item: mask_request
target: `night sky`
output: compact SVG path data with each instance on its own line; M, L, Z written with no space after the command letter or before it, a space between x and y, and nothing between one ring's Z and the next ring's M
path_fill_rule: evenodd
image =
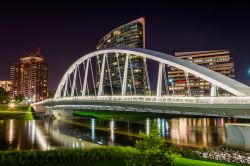
M9 65L19 61L19 57L28 52L33 52L40 46L41 52L49 66L49 89L55 89L64 73L71 64L86 53L94 51L97 43L104 35L113 29L121 25L143 16L146 21L146 48L174 55L174 51L184 51L207 50L223 49L232 50L234 54L233 57L236 64L236 79L246 84L250 85L250 76L247 71L250 66L250 7L247 3L232 2L216 3L216 1L202 2L190 1L185 3L181 2L170 3L157 1L145 2L141 1L92 1L89 3L82 1L44 1L6 1L8 4L1 2L0 7L0 80L9 79Z

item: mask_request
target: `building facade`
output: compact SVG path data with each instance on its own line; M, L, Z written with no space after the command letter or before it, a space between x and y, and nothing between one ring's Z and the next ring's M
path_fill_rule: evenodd
M112 47L126 47L145 48L145 21L143 17L138 19L121 26L113 30L104 36L99 42L96 47L97 50ZM129 63L127 81L127 95L138 94L145 94L150 93L150 89L148 89L147 75L147 71L146 60L141 57L135 55L131 55L129 59ZM112 87L113 94L120 94L122 85L122 81L124 69L125 61L125 56L121 54L118 55L114 54L108 54L105 66L104 81L103 80L104 94L105 92L109 93ZM97 60L96 75L96 87L99 87L100 74L100 70L102 63L103 55Z
M2 87L5 91L10 92L11 91L12 83L11 81L3 80L1 81L0 82L0 87Z
M34 53L26 54L25 56L21 57L19 63L13 64L10 67L10 78L12 83L11 98L15 98L17 96L22 96L33 101L38 101L46 99L48 96L48 65L45 63L43 58L40 52L40 48Z
M183 52L177 52L176 51L175 56L179 58L184 59L193 63L195 63L215 71L219 73L234 79L235 75L234 62L232 61L231 52L227 50L215 50L213 51L205 51ZM211 85L210 83L202 79L192 75L188 73L184 73L183 71L173 67L169 67L168 70L168 79L170 83L170 84L169 88L171 93L174 93L174 95L185 96L208 96L210 95ZM217 95L221 96L225 96L230 95L229 93L221 89L217 89Z

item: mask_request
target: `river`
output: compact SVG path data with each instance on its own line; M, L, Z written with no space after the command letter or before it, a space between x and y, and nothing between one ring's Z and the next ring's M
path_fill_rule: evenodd
M111 118L110 120L102 120L93 118L89 118L77 120L71 120L71 122L50 118L44 118L37 120L16 120L12 119L6 120L0 120L0 150L14 150L12 149L22 150L37 149L46 150L58 148L83 148L93 147L101 145L108 145L112 146L121 145L133 145L137 139L139 132L144 132L149 135L151 125L154 119L147 118L136 121L116 121ZM233 123L240 122L245 122L238 119L214 118L188 117L176 117L162 118L160 117L156 119L161 136L166 139L166 141L172 145L197 148L210 147L214 147L225 144L226 138L226 134L225 123L229 122Z

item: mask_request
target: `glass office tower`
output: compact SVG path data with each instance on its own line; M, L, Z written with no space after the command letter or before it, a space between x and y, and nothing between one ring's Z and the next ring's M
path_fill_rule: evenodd
M197 64L210 69L224 75L234 79L235 75L234 62L232 61L231 52L227 50L212 50L210 51L204 51L182 52L176 52L175 55L177 57ZM183 72L183 71L173 67L169 67L168 73L168 77L171 81L173 85L174 86L169 86L170 92L174 92L175 95L185 96L189 95L194 96L208 96L210 95L211 83L208 82L200 78L190 74L186 73ZM229 93L222 89L217 89L217 94L221 96L225 96L230 95Z
M104 36L99 42L96 46L97 50L102 49L113 47L122 47L141 48L145 48L145 21L143 17L116 28ZM128 70L127 85L127 95L133 95L135 94L140 95L144 95L150 93L150 90L148 89L147 72L146 60L141 57L134 55L130 55L130 62ZM105 66L104 80L103 85L105 94L110 94L110 87L112 83L113 94L119 95L121 91L125 60L125 55L108 54L108 57ZM100 72L100 68L102 61L102 55L97 61L96 73L97 71L96 78L96 87L99 87ZM112 81L110 84L110 78L110 76Z

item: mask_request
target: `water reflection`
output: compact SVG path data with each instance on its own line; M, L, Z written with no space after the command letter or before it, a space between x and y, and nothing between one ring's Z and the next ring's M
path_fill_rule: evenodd
M146 135L149 135L150 133L150 119L148 117L146 120L146 126L145 124L146 128Z
M115 140L115 131L114 133L115 127L115 123L113 119L110 121L110 139L111 143L109 144L113 145Z
M127 121L128 122L115 121L114 119L108 120L103 120L91 118L89 119L75 120L71 123L55 119L31 120L23 121L25 120L0 120L0 150L13 149L38 149L45 150L57 148L85 148L98 146L98 144L115 146L116 145L133 145L138 137L139 133L142 131L150 135L150 127L154 119L149 118ZM158 128L162 137L166 139L166 141L174 144L191 146L196 147L212 147L224 144L226 139L225 122L241 122L235 118L230 120L221 118L157 118L156 120Z
M15 135L14 131L15 127L15 123L14 125L13 120L10 120L8 124L6 125L8 133L7 131L7 133L8 143L11 144L13 143Z
M170 133L168 138L167 136L167 140L171 141L169 142L185 145L201 147L209 147L223 144L225 141L226 134L225 129L224 119L222 118L213 119L209 118L178 118L180 119L175 118L170 121Z
M93 117L91 120L91 138L94 143L95 140L95 131L96 125L95 120Z

